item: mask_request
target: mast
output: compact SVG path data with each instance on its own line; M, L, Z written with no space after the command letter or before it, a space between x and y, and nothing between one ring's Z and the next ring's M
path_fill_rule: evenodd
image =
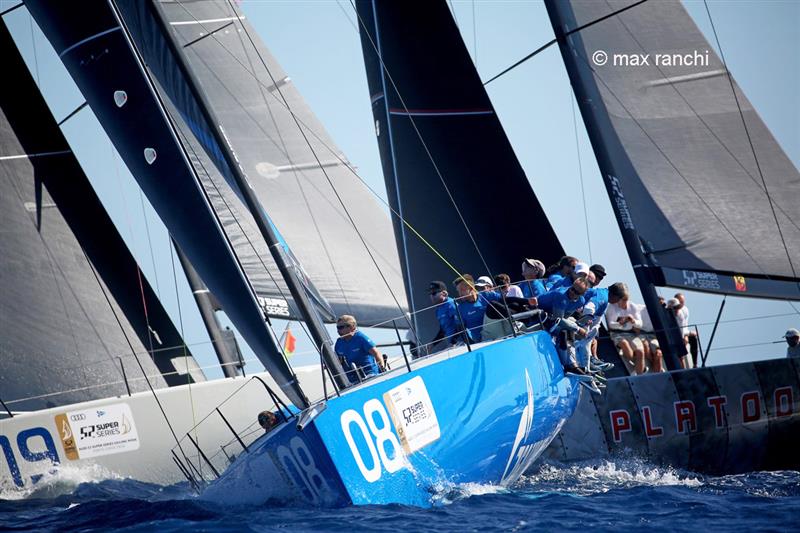
M294 268L288 261L281 242L274 227L261 206L224 132L196 78L186 63L185 57L177 48L174 41L170 36L170 29L161 8L156 1L150 1L150 7L180 70L194 96L200 104L200 109L211 130L236 183L240 190L246 205L267 245L281 275L285 280L297 307L307 326L313 340L326 364L333 374L338 387L345 388L348 384L338 359L332 348L332 343L319 315L310 300Z
M226 377L236 377L240 374L238 370L242 368L243 364L238 354L238 350L235 344L229 341L229 330L223 330L215 313L218 308L211 293L176 242L172 240L173 245L186 276L208 334L212 341L215 352Z
M618 179L620 169L615 168L606 140L601 134L602 128L600 122L609 120L607 116L596 112L595 102L602 102L601 96L595 87L583 82L565 31L569 27L563 12L558 6L559 0L544 0L570 81L578 103L602 176L626 248L645 304L647 308L668 368L674 370L681 368L679 358L687 353L680 330L674 318L660 305L655 287L655 272L660 271L643 251L639 235L635 227Z

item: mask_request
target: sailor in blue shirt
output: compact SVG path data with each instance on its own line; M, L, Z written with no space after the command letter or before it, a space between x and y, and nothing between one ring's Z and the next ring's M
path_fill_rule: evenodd
M585 278L581 277L575 280L571 286L553 290L538 298L538 304L539 308L545 311L551 316L558 318L565 318L584 306L586 302L584 295L587 289L588 284Z
M560 259L559 264L550 267L550 269L556 268L555 272L551 272L545 283L545 287L548 291L553 289L555 284L560 283L565 277L569 277L569 275L574 270L575 266L578 262L577 258L570 256L565 256Z
M432 305L436 305L436 315L440 328L436 336L429 344L432 346L442 340L446 340L446 347L455 344L462 340L462 336L459 334L462 330L454 299L449 296L445 284L440 281L431 281L429 288Z
M360 381L356 372L352 367L354 363L366 377L377 375L383 366L382 356L371 339L363 333L357 330L357 324L355 318L350 315L343 315L337 319L337 330L339 337L334 346L334 351L343 359L346 373L352 384Z
M483 291L478 293L475 283L471 275L465 274L457 279L454 283L458 291L459 299L457 306L458 312L469 337L472 342L480 342L482 339L482 330L487 306L490 302L499 301L503 299L502 295L498 292L494 291Z
M536 259L525 259L522 264L522 274L524 280L520 285L524 298L537 298L545 293L546 289L543 280L541 279L544 274L545 270L544 264L540 261Z

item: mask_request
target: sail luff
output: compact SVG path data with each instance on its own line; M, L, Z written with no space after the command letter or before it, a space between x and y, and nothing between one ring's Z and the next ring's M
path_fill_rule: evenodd
M594 103L601 97L582 78L584 72L578 67L569 40L581 39L578 33L566 35L568 28L575 26L574 21L569 21L565 4L557 1L544 0L566 68L594 151L609 198L645 304L655 330L667 365L670 370L681 369L679 358L687 353L681 332L672 316L660 303L655 287L653 263L643 252L640 237L630 215L629 207L619 183L618 176L631 171L627 165L617 166L609 153L615 149L620 150L619 141L608 126L604 127L603 122L608 122L608 117L599 112Z
M709 292L764 298L800 299L800 282L792 260L800 250L800 206L793 200L800 175L682 4L673 0L637 4L629 0L603 3L579 0L548 3L548 8L560 11L571 52L564 62L572 62L593 98L591 112L602 117L602 137L614 141L608 152L617 168L618 189L625 193L630 221L636 226L643 248L655 269L653 276L661 284ZM575 32L577 28L599 18L602 22Z
M70 5L34 0L25 4L62 60L127 165L171 233L206 283L221 302L231 320L290 400L300 407L309 404L272 333L266 326L262 312L247 280L240 268L173 127L138 55L112 5L107 2L84 2Z
M385 183L392 210L404 218L393 217L396 245L401 257L408 297L414 312L429 306L429 281L437 280L448 282L464 272L478 276L505 273L517 279L523 258L536 257L549 264L557 261L564 252L509 142L445 2L376 2L361 0L356 3L363 52ZM419 320L417 331L421 341L427 341L436 334L437 323L431 311Z
M256 196L247 176L231 146L220 123L194 75L188 67L183 54L178 50L159 2L154 1L150 3L155 19L159 24L162 31L181 71L200 106L200 110L222 149L222 154L245 201L247 207L254 219L262 236L265 240L280 273L287 285L318 351L333 374L339 388L345 388L348 384L337 355L333 351L332 342L317 310L311 301L305 287L285 251L286 247Z
M405 300L393 293L401 287L400 269L387 216L346 158L336 146L293 83L256 34L243 13L231 3L202 0L189 3L160 2L158 6L166 16L176 48L204 91L258 198L287 245L287 252L302 266L301 273L327 321L339 314L354 314L362 325L387 323L405 313ZM258 295L285 309L282 317L300 319L286 284L277 276L277 269L248 209L234 192L238 189L225 169L218 171L218 149L204 142L213 134L203 126L182 82L171 74L171 64L166 64L163 40L143 24L147 17L140 13L146 4L121 0L118 4L126 15L132 33L181 131L195 150L203 184Z

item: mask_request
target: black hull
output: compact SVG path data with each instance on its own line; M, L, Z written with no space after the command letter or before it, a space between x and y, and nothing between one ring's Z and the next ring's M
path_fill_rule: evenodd
M732 474L761 470L800 469L800 456L796 452L796 440L800 432L800 359L776 359L637 376L609 378L607 390L602 396L583 394L575 413L542 456L546 459L568 461L608 458L642 458L654 463L711 474Z

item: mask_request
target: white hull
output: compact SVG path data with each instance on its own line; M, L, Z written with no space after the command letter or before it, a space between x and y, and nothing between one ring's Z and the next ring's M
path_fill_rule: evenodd
M95 481L107 478L131 478L139 481L168 485L186 480L171 455L177 443L161 411L162 407L175 434L181 438L204 418L209 416L193 436L207 454L218 452L219 448L211 449L212 444L234 440L234 436L219 414L214 411L217 406L234 429L239 432L249 427L256 433L261 431L256 422L258 411L273 408L272 401L261 382L249 376L245 378L223 379L191 385L156 390L157 403L151 391L131 395L90 401L22 414L0 421L0 498L23 497L35 489L41 476L63 475L77 481ZM320 388L318 367L296 368L308 391ZM187 438L182 443L183 453L194 460L198 452ZM258 374L275 391L279 390L267 374ZM241 448L234 443L227 452L238 454Z

